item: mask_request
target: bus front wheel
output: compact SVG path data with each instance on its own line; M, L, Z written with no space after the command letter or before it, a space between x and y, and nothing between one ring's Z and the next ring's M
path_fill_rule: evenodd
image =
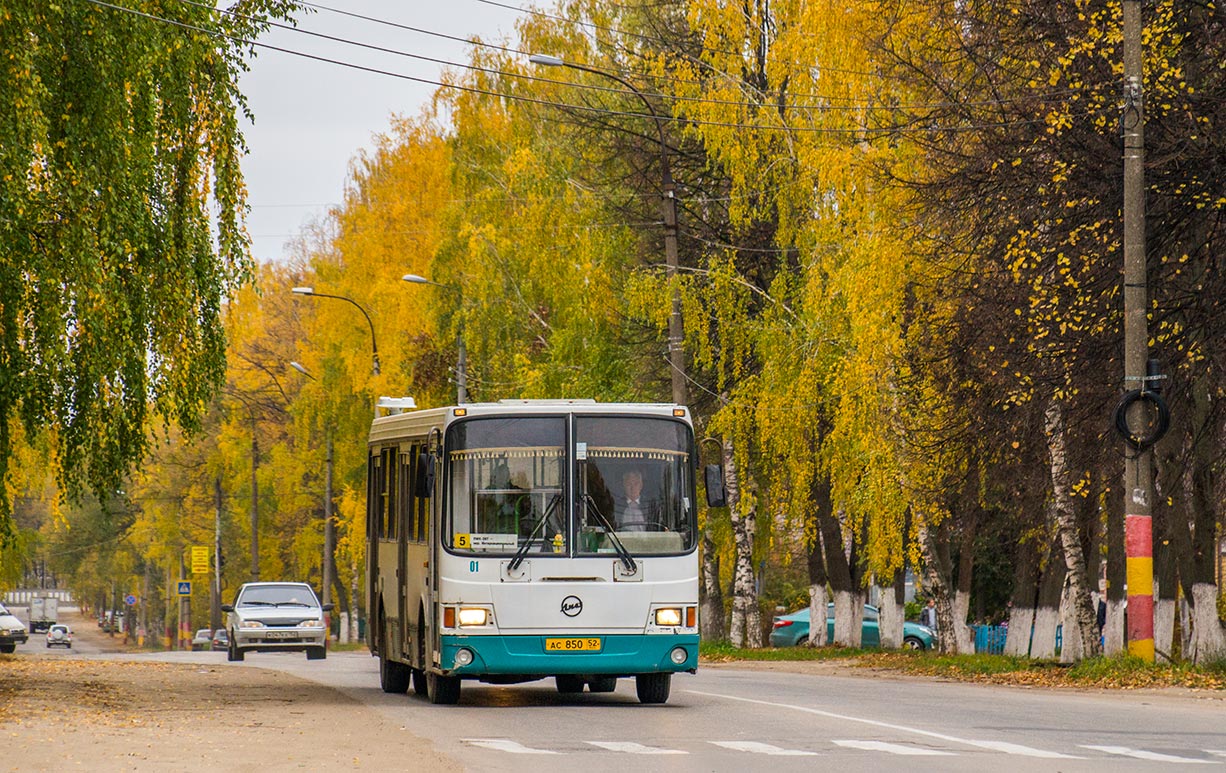
M671 686L671 673L653 673L636 675L636 692L641 704L662 704L668 700Z
M426 677L429 698L432 704L449 705L457 703L460 695L461 681L459 677L446 677L428 671Z

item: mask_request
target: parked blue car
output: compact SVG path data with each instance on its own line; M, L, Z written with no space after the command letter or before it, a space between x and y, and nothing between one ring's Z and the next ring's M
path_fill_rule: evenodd
M809 608L806 607L787 615L775 617L772 631L769 638L771 646L778 647L795 646L806 643L809 635ZM907 621L903 624L904 648L916 650L929 650L935 645L935 632L926 626ZM880 646L878 610L875 606L865 604L862 628L862 647L871 648ZM832 601L827 608L827 641L832 641L834 636L834 605Z

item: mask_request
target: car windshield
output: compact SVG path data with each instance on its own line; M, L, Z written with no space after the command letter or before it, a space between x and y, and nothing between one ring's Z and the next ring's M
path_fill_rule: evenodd
M262 586L244 589L238 602L238 606L316 606L316 601L313 592L303 586Z

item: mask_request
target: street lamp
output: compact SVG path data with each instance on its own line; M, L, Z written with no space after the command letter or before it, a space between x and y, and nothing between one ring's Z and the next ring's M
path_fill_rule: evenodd
M332 513L333 497L333 441L330 421L326 430L326 455L324 509L324 550L322 576L322 602L325 612L326 641L331 641L331 614L328 606L331 602L331 585L334 574L335 552L335 524ZM289 361L289 366L312 381L318 380L297 361Z
M291 289L294 294L324 298L330 298L344 301L356 307L364 316L369 326L372 340L372 357L373 365L372 372L376 376L380 375L380 364L374 327L370 316L364 307L349 297L315 292L312 287L295 287Z
M631 83L609 72L565 61L560 57L543 54L533 54L528 58L531 63L544 66L565 67L608 78L626 87L642 101L655 122L659 138L663 218L665 231L666 274L673 286L668 337L668 360L671 373L672 399L675 404L684 405L688 403L688 393L683 354L683 325L680 292L674 281L678 267L676 195L669 159L669 150L665 137L663 120L646 96Z
M463 309L461 308L459 316L459 322L457 328L457 367L456 372L457 404L467 403L466 377L466 350L463 333ZM401 280L412 283L431 285L455 292L462 298L462 293L458 287L439 283L422 276L414 274L405 274Z

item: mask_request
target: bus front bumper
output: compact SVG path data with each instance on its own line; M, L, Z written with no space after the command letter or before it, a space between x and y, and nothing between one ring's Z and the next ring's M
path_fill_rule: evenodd
M699 638L697 634L593 634L580 636L506 635L443 635L439 667L450 676L504 675L547 676L562 674L609 675L622 676L645 673L693 672L697 669ZM600 639L600 651L547 651L547 640ZM471 661L464 665L463 649L471 655Z

